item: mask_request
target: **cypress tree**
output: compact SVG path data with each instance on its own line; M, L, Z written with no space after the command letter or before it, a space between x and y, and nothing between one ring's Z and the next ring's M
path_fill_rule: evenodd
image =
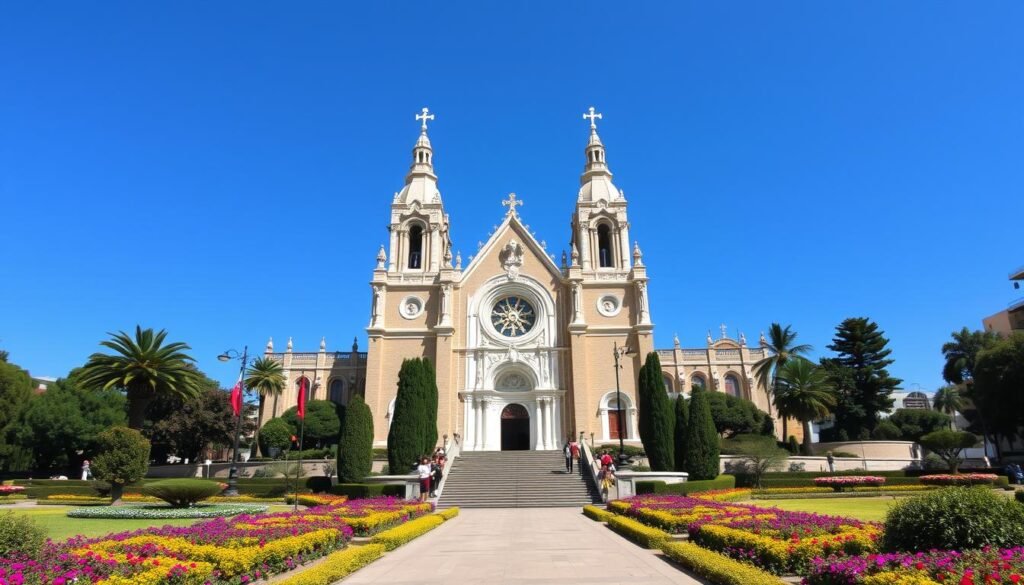
M422 361L418 358L404 360L399 372L396 401L388 437L388 449L389 471L396 474L407 473L415 461L423 454L424 418L422 392Z
M338 471L339 483L360 483L371 473L373 453L373 428L372 413L360 394L354 394L350 400L346 410L342 425L338 448Z
M432 454L437 444L438 437L437 424L438 402L438 389L436 379L436 370L428 358L422 358L424 414L424 431L423 454Z
M647 355L646 364L640 368L638 384L639 404L639 433L652 471L668 471L674 468L674 412L665 387L658 356L654 351Z
M684 396L681 394L676 398L675 405L674 451L674 456L675 464L674 469L677 471L686 471L686 446L688 423L688 406Z
M690 401L686 444L687 448L686 462L690 480L704 480L717 478L719 470L719 438L712 419L710 407L705 390L696 386L692 392Z

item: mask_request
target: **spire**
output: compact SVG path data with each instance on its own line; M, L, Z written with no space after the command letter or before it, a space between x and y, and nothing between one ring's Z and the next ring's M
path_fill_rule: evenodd
M579 201L595 201L602 200L609 201L623 199L623 195L612 183L612 174L607 164L605 148L597 132L596 119L603 119L603 114L595 112L595 107L590 107L582 117L590 122L590 136L585 150L586 164L580 179L581 188L579 195Z
M415 121L421 121L420 134L413 148L413 160L405 179L405 186L395 199L396 202L411 203L416 200L422 203L440 203L440 195L437 189L437 180L432 163L433 151L427 132L427 122L434 120L436 116L430 113L427 107L423 107L420 114L415 115Z
M268 340L266 347L266 352L268 353L272 353L273 351L273 340L271 336Z
M322 337L319 348L320 352L325 352L326 348L326 342L325 337Z

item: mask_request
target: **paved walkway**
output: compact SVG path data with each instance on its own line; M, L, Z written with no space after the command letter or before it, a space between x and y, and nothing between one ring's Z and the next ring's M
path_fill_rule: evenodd
M463 585L535 585L548 583L590 585L696 585L700 583L665 561L652 551L641 548L613 532L602 524L584 517L578 508L553 509L469 509L427 534L393 551L344 580L344 585L370 584Z

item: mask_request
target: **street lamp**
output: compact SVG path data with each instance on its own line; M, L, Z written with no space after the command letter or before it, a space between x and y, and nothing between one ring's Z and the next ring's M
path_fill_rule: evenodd
M618 346L617 342L613 342L613 353L615 370L616 388L616 400L618 433L620 448L618 458L620 468L629 462L629 456L625 454L624 447L624 438L623 415L619 371L622 366L620 364L620 359L625 356L633 353L628 346Z
M237 463L239 456L239 447L242 413L245 408L239 408L235 423L235 428L233 442L232 461L229 471L228 486L224 493L225 496L238 496L237 481L238 472ZM227 362L233 359L237 359L241 361L240 378L240 392L244 398L245 386L245 371L247 367L247 346L244 346L243 351L240 355L236 350L230 349L217 356L217 359L222 362Z

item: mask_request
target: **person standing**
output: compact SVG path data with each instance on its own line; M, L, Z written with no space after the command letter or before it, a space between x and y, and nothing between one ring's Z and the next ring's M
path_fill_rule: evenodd
M601 456L600 460L603 466L609 466L613 464L613 459L610 454L609 451L605 451Z
M82 474L81 479L84 481L91 479L92 473L91 475L90 460L84 460L82 466Z
M614 474L615 470L614 464L609 463L602 466L602 469L600 473L600 487L603 502L607 502L609 497L610 488L614 484L615 478Z
M430 461L426 456L421 458L420 463L416 469L420 484L420 502L426 502L431 493L431 477L432 471Z
M574 461L579 468L581 476L583 472L582 467L579 462L580 460L580 456L581 448L578 442L573 439L569 444L570 452L572 460Z
M431 476L430 497L437 497L437 490L443 477L443 458L440 456L435 456L431 466Z
M567 440L563 448L563 453L565 460L566 473L573 473L573 461L571 447L570 448L571 442Z

